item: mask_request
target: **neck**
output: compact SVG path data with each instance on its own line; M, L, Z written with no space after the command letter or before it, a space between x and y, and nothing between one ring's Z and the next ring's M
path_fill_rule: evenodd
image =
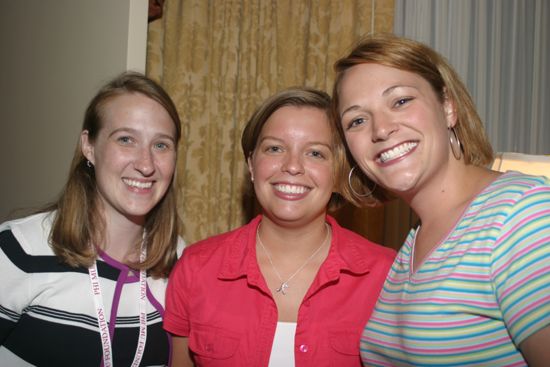
M138 244L141 243L144 228L141 223L132 221L120 216L106 216L105 231L105 241L103 249L109 256L118 261L125 263L139 261L139 248Z
M278 254L290 257L300 256L301 253L308 254L319 247L326 238L328 231L327 225L325 223L325 216L319 217L305 225L299 226L289 226L284 223L277 223L264 216L260 225L258 233L264 246L268 248L275 256Z
M490 183L495 177L489 170L471 165L460 165L449 170L439 177L435 177L422 189L418 191L415 195L405 199L420 219L423 224L428 224L446 216L454 211L464 208L478 195L480 191Z

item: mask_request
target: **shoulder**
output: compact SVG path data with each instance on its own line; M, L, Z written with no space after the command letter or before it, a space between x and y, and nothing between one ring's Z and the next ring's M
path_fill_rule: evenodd
M537 212L542 211L547 212L550 205L550 180L543 176L535 176L527 175L517 172L509 171L498 178L492 185L486 196L490 197L489 201L494 205L500 207L503 211L511 214L518 213Z
M23 249L26 252L33 255L52 255L52 250L48 244L48 240L53 220L55 217L55 212L45 212L36 214L26 217L6 222L0 225L0 232L10 231L15 239Z
M257 221L252 222L233 230L207 238L192 244L185 248L181 257L177 262L171 274L170 278L172 282L178 282L193 283L192 279L200 278L204 281L213 277L217 277L219 273L225 270L231 272L232 269L239 269L245 259L250 255L247 251L248 240L256 227Z
M251 224L248 224L237 228L223 233L212 236L194 243L187 246L184 252L184 256L188 256L192 254L208 254L217 251L233 244L243 235L247 228Z
M187 246L183 252L182 258L183 262L196 261L200 262L226 256L238 257L244 253L247 242L251 234L256 228L259 222L258 217L247 224L227 232L212 236Z
M513 171L509 171L501 175L480 193L473 201L471 207L471 211L479 214L477 217L481 219L491 217L498 221L502 222L509 216L522 211L527 207L531 211L547 208L550 201L550 181L546 178L542 176L533 176Z
M513 198L518 198L533 191L546 191L550 190L550 181L547 177L527 175L519 172L512 171L508 171L497 178L486 191L493 194L503 195L507 195Z
M486 205L488 213L494 215L494 222L498 224L499 231L498 238L495 242L494 252L497 263L501 259L519 256L526 256L533 258L540 256L547 257L550 252L550 244L547 240L550 235L550 183L547 178L540 176L532 176L510 171L502 175L493 185L498 187L493 191L499 193L489 202L493 205Z

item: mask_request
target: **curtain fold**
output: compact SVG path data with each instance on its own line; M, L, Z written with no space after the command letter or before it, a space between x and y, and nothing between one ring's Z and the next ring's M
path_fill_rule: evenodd
M184 235L188 243L237 227L249 220L254 208L254 204L244 158L240 146L240 135L248 118L260 102L277 91L292 86L310 86L330 92L333 79L333 63L351 49L360 37L372 30L390 32L393 26L393 0L234 0L230 1L178 0L166 0L163 18L150 23L147 56L147 74L164 86L176 103L182 122L183 132L178 155L177 181L178 193L178 209L184 223ZM381 243L384 224L380 221L380 209L373 215L347 207L339 216L339 220L345 225Z
M550 2L543 0L460 0L395 0L394 33L426 43L446 57L462 78L473 98L495 152L516 152L532 154L550 154L550 74L548 70L550 55ZM385 219L384 243L396 244L408 228L416 224L417 218L402 201L395 201L386 206L384 213Z
M533 154L550 154L550 75L548 68L550 57L550 2L543 0L464 0L460 1L446 0L396 0L394 32L429 44L447 58L461 76L471 93L495 151L511 151Z

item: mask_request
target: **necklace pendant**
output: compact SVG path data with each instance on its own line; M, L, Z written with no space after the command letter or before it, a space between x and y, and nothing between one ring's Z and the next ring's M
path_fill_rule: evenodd
M276 292L279 292L283 294L284 295L286 295L286 289L289 287L287 283L285 282L283 282L280 286L280 287L276 289Z

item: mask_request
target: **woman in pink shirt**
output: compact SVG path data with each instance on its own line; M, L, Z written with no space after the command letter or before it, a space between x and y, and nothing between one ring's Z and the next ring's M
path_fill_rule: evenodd
M369 317L394 256L394 251L375 244L340 226L326 211L339 203L339 177L345 163L344 147L330 121L330 98L325 92L303 88L285 90L266 100L252 116L242 134L242 146L261 214L246 225L229 232L203 240L187 248L171 275L167 293L164 328L174 335L172 366L269 366L360 366L359 341L363 326Z

